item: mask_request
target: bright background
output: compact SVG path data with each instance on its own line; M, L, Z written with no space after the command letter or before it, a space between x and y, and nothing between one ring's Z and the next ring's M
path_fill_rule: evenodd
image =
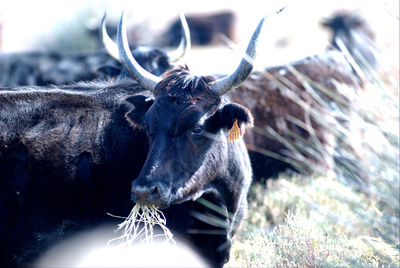
M180 1L176 0L162 1L148 0L144 1L126 0L114 0L110 1L102 0L78 0L58 1L38 0L34 1L20 0L0 0L0 21L3 25L2 51L13 51L46 49L55 47L54 43L57 38L71 51L90 50L89 46L82 44L79 38L82 31L86 26L97 25L105 10L107 10L111 21L116 21L120 13L124 9L128 10L129 19L132 26L145 28L147 33L142 35L142 42L151 43L154 37L167 27L170 22L177 17L178 9L187 14L228 10L233 10L237 16L237 42L244 47L252 31L261 17L286 5L287 9L278 16L269 20L264 30L262 43L263 49L259 53L266 54L264 64L272 65L320 52L326 49L329 39L328 33L321 28L319 24L324 17L329 17L334 11L344 9L360 13L374 28L377 33L382 36L381 40L386 40L390 37L390 41L394 56L398 58L399 4L398 0L376 1L337 0L333 1L305 0L301 1L217 1L213 0L191 1ZM271 48L275 48L273 52L268 52ZM222 53L215 53L216 57Z

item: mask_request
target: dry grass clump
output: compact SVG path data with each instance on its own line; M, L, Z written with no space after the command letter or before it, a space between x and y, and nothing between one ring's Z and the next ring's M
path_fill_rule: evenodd
M162 212L156 206L147 206L136 204L131 211L129 215L125 220L125 221L118 225L116 232L122 233L122 235L116 238L109 240L108 246L118 242L118 246L131 246L143 243L152 243L155 238L158 242L163 239L167 242L175 243L173 236L169 229L166 226L166 219Z
M368 237L349 238L344 234L333 235L328 233L318 224L298 211L292 213L288 213L284 224L278 225L271 231L261 229L254 232L244 241L238 241L232 246L235 253L228 266L233 267L344 267L378 267L383 265L397 267L399 264L398 260L399 256L398 250L380 239ZM380 256L376 252L375 247L381 247ZM372 247L371 243L376 243Z
M388 136L388 129L381 128L378 124L374 124L385 140L386 148L378 151L373 140L366 144L366 155L361 159L344 148L338 148L338 153L347 155L337 163L334 176L323 177L282 174L277 180L269 180L266 185L258 184L254 185L249 197L249 215L233 246L232 255L229 266L306 267L398 267L400 263L399 258L400 242L400 205L399 200L400 192L398 134L392 133Z
M390 206L377 196L373 196L353 189L347 184L341 181L337 178L317 177L305 178L301 176L288 177L283 175L280 179L268 183L268 190L262 189L262 185L255 185L251 193L249 205L250 211L248 221L250 225L249 230L256 226L272 227L285 221L286 213L292 211L297 207L301 209L305 217L313 218L313 221L323 226L327 232L334 233L343 233L347 235L351 235L358 234L366 236L382 237L387 241L394 243L399 240L399 219L397 215L399 206L395 203ZM398 189L394 188L387 194L398 195Z

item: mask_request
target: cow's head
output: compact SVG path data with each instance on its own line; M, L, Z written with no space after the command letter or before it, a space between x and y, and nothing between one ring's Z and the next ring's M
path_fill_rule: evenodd
M339 11L330 18L324 19L321 23L321 25L331 31L332 33L331 41L334 46L339 49L339 47L335 40L340 39L344 39L344 42L353 42L353 35L356 33L364 35L368 37L373 40L375 35L370 27L367 22L356 13L352 12ZM353 45L351 43L346 45Z
M252 61L255 54L255 45L262 26L263 20L259 24L246 50L247 58L242 60L236 71L232 74L217 80L212 77L204 76L199 77L191 75L186 67L179 67L168 72L161 78L153 75L144 70L130 54L125 31L123 14L119 23L118 37L119 55L124 66L136 80L148 89L154 92L154 101L147 111L143 121L148 134L150 147L146 162L138 178L133 181L132 188L132 198L135 202L162 207L166 207L174 203L179 203L199 196L207 189L207 185L213 180L219 177L230 177L226 172L238 173L238 170L226 170L229 161L241 161L231 155L241 158L245 154L243 146L229 146L226 135L236 122L243 132L246 125L252 125L252 116L247 109L237 104L226 102L222 96L243 82L248 76L252 69L252 64L248 62L249 57Z

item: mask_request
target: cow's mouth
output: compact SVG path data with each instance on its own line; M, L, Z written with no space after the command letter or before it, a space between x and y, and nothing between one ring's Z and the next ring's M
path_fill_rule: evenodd
M204 186L202 190L191 192L190 193L185 195L183 189L184 188L179 188L176 192L176 194L170 199L171 203L169 204L179 204L190 201L195 201L199 198L205 194L212 193L218 195L218 194L217 190L210 184L208 184Z
M137 200L137 199L133 197L132 200L135 204L137 204L141 206L150 207L154 207L158 209L164 209L169 207L172 203L170 200L171 199L164 199L160 200L156 203L154 203L148 200Z

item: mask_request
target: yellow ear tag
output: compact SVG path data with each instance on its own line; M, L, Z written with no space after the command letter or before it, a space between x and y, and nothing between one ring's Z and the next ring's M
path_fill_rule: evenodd
M239 128L238 123L236 119L231 129L229 130L228 135L228 140L229 142L234 141L239 139L241 135L240 126Z

